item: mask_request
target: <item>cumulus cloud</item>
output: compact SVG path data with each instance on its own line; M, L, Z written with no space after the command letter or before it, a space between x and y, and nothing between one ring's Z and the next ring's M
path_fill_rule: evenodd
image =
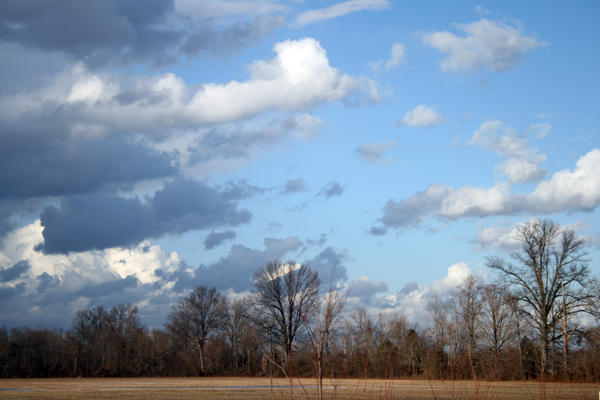
M380 96L372 81L343 74L329 65L325 51L315 39L307 38L302 40L277 43L274 48L276 58L266 61L255 61L249 66L250 78L243 82L233 81L223 84L210 83L196 87L188 87L181 78L171 73L147 77L130 77L126 75L93 73L80 65L55 77L47 87L31 91L13 94L5 93L0 99L0 121L2 148L9 150L25 146L62 143L70 138L100 137L120 132L132 132L164 137L177 131L252 118L271 111L292 112L306 112L323 103L345 100L351 102L353 96L366 92L367 98L377 102ZM321 122L318 118L304 116L292 122L301 133L302 139L316 136Z
M422 323L426 310L427 302L435 296L442 300L452 293L456 288L467 276L472 275L476 276L484 281L488 279L485 271L480 270L474 271L471 267L469 263L462 262L458 262L448 267L446 276L439 280L435 280L428 284L428 286L423 286L415 282L411 282L406 284L403 289L392 294L381 296L375 296L371 301L371 306L385 313L398 312L407 317L407 319L413 323Z
M531 147L526 137L518 135L512 129L505 127L501 121L489 121L482 124L474 133L467 145L476 145L495 152L500 155L509 158L504 163L496 167L496 172L500 173L508 177L512 183L529 183L541 180L546 175L547 171L539 166L546 161L546 156L542 154L538 154L538 150ZM551 127L547 124L538 124L538 126L528 128L527 133L537 132L536 133L548 132Z
M28 48L50 52L62 52L72 60L81 61L94 68L110 64L120 66L136 63L147 63L157 66L178 62L182 56L197 56L201 51L213 55L227 55L251 45L283 23L283 6L274 2L260 1L241 1L227 2L216 0L196 2L178 1L174 4L168 1L154 0L138 3L125 0L82 2L65 1L54 4L42 2L34 7L21 1L8 0L0 3L0 40Z
M396 43L392 47L390 58L387 60L379 60L369 63L368 66L376 72L383 68L384 70L389 71L397 68L404 63L405 50L404 45Z
M396 122L395 126L398 127L406 126L411 127L430 127L434 125L442 124L447 123L443 116L435 111L437 107L436 105L429 107L425 105L418 105L414 110L407 112L404 118Z
M540 182L532 193L528 194L514 192L510 183L499 183L488 188L474 187L470 185L456 189L443 184L431 184L427 190L417 192L412 196L399 201L389 200L383 208L383 215L379 219L380 225L371 227L370 233L374 235L383 235L390 229L406 229L420 225L433 216L443 220L455 220L465 218L478 218L492 216L517 215L527 213L534 215L543 215L567 211L577 211L592 212L600 202L600 182L597 178L600 173L600 149L594 149L579 159L574 170L566 169L555 173L551 179Z
M535 191L528 196L529 204L530 208L535 210L540 213L547 214L562 211L572 211L577 210L590 212L594 210L600 201L600 166L600 149L594 149L578 159L573 170L566 169L555 173L550 180L544 180L536 187Z
M156 238L168 234L180 234L191 230L195 230L238 226L249 222L252 216L247 209L238 209L237 201L249 187L231 186L221 190L196 181L180 179L166 185L151 198L146 198L144 203L138 197L128 198L103 193L75 195L64 198L59 207L47 206L40 215L41 223L44 228L44 241L37 248L47 254L66 253L135 245L148 238Z
M216 286L221 292L242 293L251 290L251 276L255 269L275 259L287 260L296 258L307 245L297 237L289 237L281 239L265 238L263 249L254 249L239 245L232 245L229 254L214 262L193 267L186 263L179 254L166 252L159 246L143 241L136 246L62 254L45 254L34 250L36 244L43 240L43 228L39 220L13 231L0 241L0 320L9 327L27 325L31 326L68 327L77 310L98 305L106 307L130 303L137 305L144 323L152 327L162 326L173 302L196 285ZM313 270L318 272L326 283L332 277L334 285L347 280L346 269L343 264L347 257L345 253L329 247L307 260L297 260L301 262L308 262Z
M442 72L470 72L474 70L487 69L502 72L513 68L524 56L528 52L548 43L538 40L534 36L525 36L521 24L514 27L503 23L482 18L481 20L468 24L456 24L457 29L464 32L467 36L458 36L447 31L422 34L422 39L424 43L448 54L441 64Z
M365 162L373 164L374 163L392 164L394 162L393 157L383 161L383 152L386 150L395 148L397 144L396 140L383 143L377 142L374 144L367 143L362 145L356 149L356 153L362 157Z
M316 197L323 196L327 199L337 196L341 196L345 190L347 184L342 185L342 184L336 181L332 180L327 183L319 192Z
M391 8L391 3L387 0L349 0L326 8L306 11L299 13L293 25L297 27L301 27L312 23L316 23L343 16L353 12L368 10L373 10L377 11Z

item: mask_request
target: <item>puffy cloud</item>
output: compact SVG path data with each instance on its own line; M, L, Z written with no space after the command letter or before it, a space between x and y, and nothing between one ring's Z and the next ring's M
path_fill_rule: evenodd
M383 143L376 142L375 144L366 143L362 145L356 149L356 153L362 157L365 162L370 163L377 163L392 164L394 160L391 157L387 160L382 160L383 156L383 152L386 150L395 148L397 144L396 140Z
M515 27L483 18L470 24L456 24L457 28L466 34L463 38L447 31L422 34L422 39L424 43L450 55L441 62L441 70L447 72L468 72L479 69L488 69L501 72L513 68L523 57L528 52L546 44L537 40L533 37L524 35L521 26Z
M414 110L407 112L404 118L396 122L395 126L400 127L404 126L413 127L430 127L434 125L442 124L447 123L443 116L435 111L438 106L428 107L425 105L418 105Z
M387 71L397 68L404 63L405 50L404 45L396 43L392 47L390 58L387 60L379 60L368 64L368 66L376 72L382 68Z
M299 179L287 180L285 183L283 188L279 191L279 195L286 195L299 193L304 192L309 192L306 181L302 178L297 178Z
M236 226L249 222L252 216L247 209L238 210L236 199L244 196L244 191L248 189L245 185L241 187L231 186L222 191L198 182L180 179L168 184L151 198L146 198L143 204L137 197L125 198L110 194L86 194L67 197L61 201L60 209L49 205L40 215L41 223L44 228L44 242L37 248L47 254L65 253L136 245L147 238L154 238L169 234L179 234L191 230L208 229L217 227Z
M132 132L164 137L179 131L255 117L270 111L297 112L309 111L320 104L343 100L351 102L353 95L366 91L368 100L378 101L380 96L372 81L343 74L329 65L325 51L315 39L307 38L302 40L277 43L274 48L277 57L268 61L256 61L249 66L250 78L243 82L233 81L223 84L211 83L192 88L187 86L181 78L169 73L148 77L131 78L123 75L93 73L80 66L57 76L45 88L14 94L4 94L0 99L0 123L2 143L1 149L12 150L24 147L62 144L70 138L100 137L120 132ZM321 120L313 117L301 116L290 122L303 139L317 136Z
M204 246L205 250L209 250L214 248L222 244L227 241L230 241L236 238L236 233L231 230L227 230L223 232L212 232L205 238L204 242Z
M194 56L203 51L213 55L226 55L255 43L263 36L282 24L284 19L279 15L284 9L282 5L265 1L227 2L216 0L203 1L193 6L190 2L154 0L138 3L125 0L104 0L92 2L65 1L54 4L42 2L33 7L26 2L9 0L0 3L0 37L2 41L48 52L62 52L72 59L85 62L88 66L97 67L109 64L124 65L147 62L156 66L177 62L182 55Z
M391 7L391 3L387 0L349 0L323 9L311 10L299 13L294 23L294 26L301 27L312 23L316 23L343 16L353 12L368 10L375 10L375 11L388 9Z
M531 194L514 193L509 183L500 183L488 188L479 188L468 185L457 189L442 184L431 184L427 190L418 192L408 198L399 201L389 200L383 208L383 216L379 219L380 225L371 227L370 233L374 235L383 235L390 229L407 229L424 223L429 217L434 216L443 220L454 220L464 218L478 218L490 216L515 215L526 213L541 215L574 210L588 212L594 210L600 202L600 182L597 178L600 174L600 149L594 149L579 159L573 171L567 169L555 173L551 179L540 182Z
M522 243L516 240L515 236L517 232L516 226L507 227L497 226L487 227L482 224L478 224L478 232L476 238L470 242L477 245L475 251L484 251L489 249L493 249L497 251L502 251L509 254L522 248Z
M389 295L377 296L371 300L371 305L379 311L387 313L398 312L405 316L413 323L421 323L426 312L427 302L435 296L441 299L447 297L468 275L476 275L484 281L487 280L486 272L481 270L473 271L469 263L459 262L448 267L446 276L440 280L435 280L427 286L422 286L415 282L410 282L401 290Z
M342 185L341 183L332 180L327 183L319 192L316 196L323 196L327 199L337 196L341 196L345 190L347 184Z
M150 325L161 326L172 302L176 300L178 293L172 292L170 283L161 279L159 276L188 267L177 253L168 254L158 247L145 242L127 249L118 248L65 255L45 255L34 250L35 245L42 240L42 227L39 221L12 232L1 241L0 266L10 265L21 266L18 277L7 283L0 283L0 319L8 325L39 325L54 327L67 327L77 310L99 304L108 307L122 303L134 303L139 306L142 314Z
M541 180L546 175L547 170L540 167L540 164L546 161L546 156L542 154L538 154L538 150L531 147L525 136L518 136L512 129L506 128L501 121L489 121L482 124L474 133L467 145L476 145L495 152L500 155L509 158L506 162L496 167L496 171L504 175L508 176L513 183L529 183ZM549 131L551 127L547 124L538 124L538 126L528 128L528 133Z
M171 304L188 290L197 285L216 286L221 292L242 293L251 290L251 276L255 269L275 259L288 260L300 254L307 245L296 236L282 239L265 238L263 249L253 249L240 245L233 245L228 255L210 264L203 264L196 268L189 265L175 252L169 253L145 240L136 246L63 254L44 254L34 250L36 244L43 240L41 222L37 221L11 232L0 243L0 320L9 327L27 325L33 326L68 327L77 310L98 305L106 307L129 303L137 305L144 323L150 326L160 326L164 323ZM331 278L334 285L346 281L345 254L328 247L306 262L328 282Z
M600 168L600 149L594 149L579 159L575 165L576 168L572 171L568 169L556 172L551 179L540 182L532 194L528 196L530 207L540 213L552 213L562 211L580 210L592 212L600 202Z

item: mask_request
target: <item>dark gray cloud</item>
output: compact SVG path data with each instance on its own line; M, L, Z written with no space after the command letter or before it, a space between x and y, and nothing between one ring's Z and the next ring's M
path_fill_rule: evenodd
M124 291L125 289L137 286L139 282L135 276L130 275L125 278L112 281L103 282L99 284L86 284L80 291L75 293L75 296L84 296L90 298L105 297L115 293Z
M179 16L175 13L173 1L163 0L132 1L128 0L111 0L81 1L77 0L43 1L6 0L0 3L0 40L33 49L38 49L49 52L62 52L71 59L85 62L89 67L100 67L108 64L123 65L134 63L148 63L156 67L179 61L181 56L192 57L201 52L217 55L227 55L253 44L284 21L279 17L257 18L250 22L241 18L193 20Z
M346 188L347 184L343 185L340 183L332 180L325 185L323 187L317 195L318 196L323 196L327 199L337 196L341 196Z
M302 178L297 178L299 179L288 180L285 182L284 187L280 190L279 195L285 195L294 194L304 192L308 192L309 190L307 186L306 181Z
M24 274L30 269L30 263L26 260L22 260L13 265L12 267L4 269L0 269L0 282L9 282L19 278Z
M0 287L0 300L3 300L10 299L23 293L26 291L26 284L23 282L13 287Z
M178 171L178 165L172 166L172 157L165 153L160 153L144 144L135 142L125 137L114 137L86 142L78 145L32 149L4 153L0 158L0 199L18 199L47 196L61 196L95 191L104 188L131 188L133 184L141 180L161 178L176 175Z
M212 232L205 238L204 243L204 250L210 250L223 244L224 242L233 240L236 236L235 232L231 230L227 230L223 232Z
M249 222L252 216L247 209L238 210L238 204L229 193L196 181L178 179L155 193L154 197L148 198L143 202L138 198L125 198L111 194L100 193L75 195L64 198L59 208L48 205L40 215L43 230L44 242L36 248L47 254L78 252L95 249L99 250L114 247L135 245L148 238L156 238L168 234L180 234L188 231L240 225Z

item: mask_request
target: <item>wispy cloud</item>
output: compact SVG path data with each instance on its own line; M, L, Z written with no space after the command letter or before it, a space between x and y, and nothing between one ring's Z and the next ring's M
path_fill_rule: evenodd
M340 3L321 9L311 10L299 13L293 25L297 27L301 27L312 23L316 23L343 16L353 12L368 10L372 10L376 11L388 9L391 7L391 2L387 0L352 0Z
M525 36L520 25L516 27L510 26L503 23L482 18L481 20L468 24L456 24L456 27L467 35L461 37L447 31L421 34L424 43L435 48L449 55L441 62L441 69L445 72L469 72L480 69L487 69L502 72L513 68L523 57L526 53L541 46L548 45L543 41L538 41L534 36Z

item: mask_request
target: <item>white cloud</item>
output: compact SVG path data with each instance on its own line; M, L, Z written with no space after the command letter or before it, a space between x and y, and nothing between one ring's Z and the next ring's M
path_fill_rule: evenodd
M538 154L538 150L531 147L527 139L523 136L516 135L515 131L505 127L501 121L489 121L482 124L474 133L472 137L467 143L467 145L477 145L485 149L493 151L500 155L509 158L503 164L496 166L495 171L509 177L512 183L529 183L538 181L546 175L547 171L539 166L546 161L546 156L542 154ZM547 124L539 124L528 128L526 133L537 132L544 133L549 131L551 127Z
M430 107L425 106L427 105L420 105L413 110L406 113L405 117L401 120L396 122L395 126L400 127L404 126L413 127L430 127L434 125L447 123L442 115L436 112L437 105Z
M476 238L470 242L477 245L475 251L484 251L489 249L493 249L497 251L502 251L509 254L522 248L522 243L516 240L515 236L517 232L516 224L509 227L497 226L487 227L480 223L477 226L478 232Z
M384 296L378 296L371 300L371 304L375 306L374 311L389 313L396 312L406 316L413 323L421 323L426 312L426 307L428 300L432 299L434 295L443 300L469 275L477 276L483 282L487 281L488 277L487 271L479 269L475 271L471 268L470 264L465 262L458 262L448 267L446 276L440 280L435 280L427 286L422 286L414 282L409 283L401 290L393 294Z
M0 284L1 288L15 287L15 284L24 283L24 290L7 298L3 298L2 319L8 324L45 324L67 326L76 311L90 306L91 299L105 299L104 305L108 307L117 303L133 303L143 308L142 313L150 317L157 314L161 320L168 311L170 302L175 301L179 293L172 292L173 283L161 277L177 271L183 271L187 268L189 273L193 272L176 252L168 253L157 246L145 241L137 246L129 248L115 248L102 251L93 251L60 255L45 255L34 250L35 245L43 241L42 232L43 228L39 220L7 234L0 243L0 267L7 268L21 261L27 261L29 269L16 280ZM151 321L158 324L162 321Z
M488 69L501 72L513 68L523 57L527 52L547 44L546 42L541 42L530 36L524 36L521 26L515 27L509 26L501 22L497 22L482 18L478 21L470 24L456 24L457 28L465 33L463 38L446 31L422 34L422 42L450 55L441 62L441 70L447 72L468 72L480 69Z
M542 213L551 213L561 211L575 210L592 211L600 202L600 149L594 149L583 156L578 160L573 171L566 169L555 173L550 180L543 181L539 184L534 192L528 197L530 208Z
M349 13L366 10L385 10L391 8L391 3L387 0L352 0L340 3L321 9L311 10L299 13L297 18L293 25L297 27L301 27L313 23L322 22L331 19L343 16Z
M359 78L344 74L330 65L325 51L317 41L311 38L301 40L280 42L273 47L277 57L267 61L255 61L248 68L251 77L244 82L233 81L223 84L210 83L196 87L187 86L182 78L170 73L131 80L126 76L115 74L102 74L92 73L80 66L56 76L52 84L40 90L12 95L6 94L0 98L0 124L38 124L46 132L48 128L44 119L51 113L55 124L60 123L61 135L68 131L71 135L96 137L117 132L147 133L164 136L176 131L195 129L204 126L252 118L271 111L292 112L306 112L323 103L341 101L352 101L351 96L361 91L366 93L367 102L380 101L380 95L374 82L366 78ZM312 136L319 121L312 118Z
M405 50L404 45L400 44L393 44L389 60L380 60L372 62L367 65L376 72L382 68L388 71L397 68L404 63Z
M356 149L356 153L357 153L362 157L365 162L370 163L377 163L392 164L394 161L392 157L387 160L383 160L383 152L386 150L391 149L396 147L397 143L396 141L387 141L389 142L381 143L377 142L374 144L367 143L362 145Z
M454 220L463 218L510 215L529 213L536 216L567 211L581 211L588 212L594 210L600 202L600 149L594 149L579 159L573 171L566 169L555 173L551 179L540 182L533 193L527 194L513 192L511 183L499 183L488 188L480 188L469 185L456 189L446 185L433 184L426 190L418 192L408 198L398 201L389 200L383 208L383 215L379 220L382 226L371 228L370 232L375 235L382 235L390 228L408 228L422 224L430 216L446 219Z

